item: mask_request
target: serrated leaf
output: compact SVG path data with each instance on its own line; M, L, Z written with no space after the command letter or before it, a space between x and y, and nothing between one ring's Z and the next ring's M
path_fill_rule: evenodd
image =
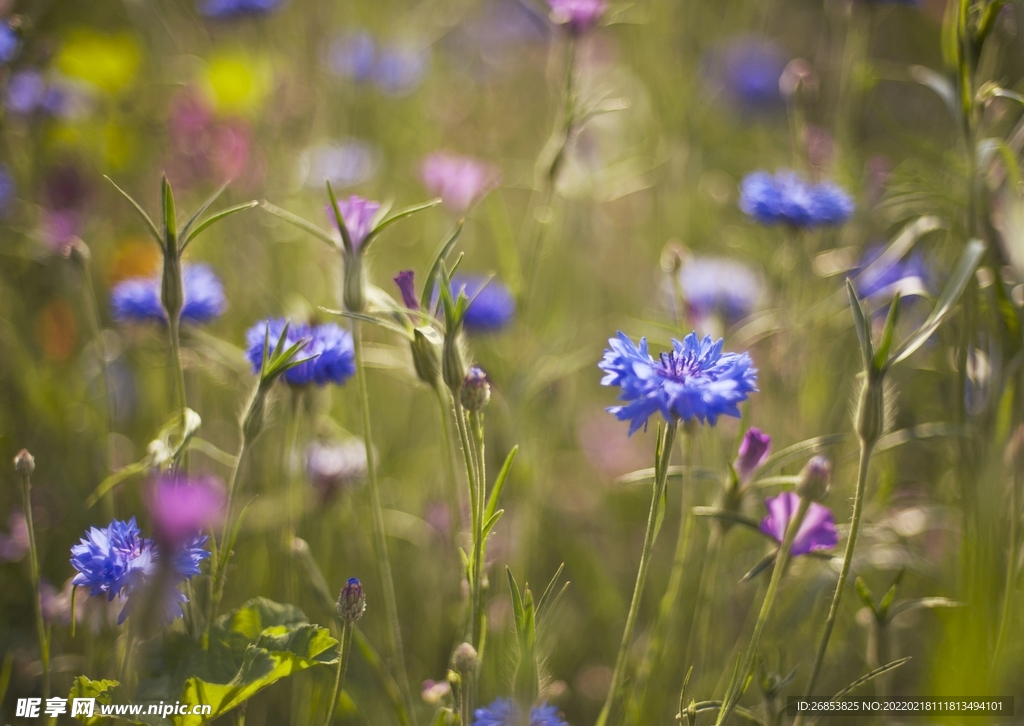
M913 335L898 349L889 362L890 366L900 362L911 355L922 346L941 325L952 311L979 264L985 251L985 242L975 239L970 241L960 258L946 286L929 316Z

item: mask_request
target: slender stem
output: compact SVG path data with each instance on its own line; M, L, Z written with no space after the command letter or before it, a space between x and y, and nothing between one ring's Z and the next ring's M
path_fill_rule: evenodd
M457 540L457 534L461 527L465 504L456 473L452 443L451 426L449 416L448 395L445 388L439 385L435 389L441 426L442 444L444 450L443 457L448 484L446 488L446 492L451 510L451 534L453 542Z
M175 370L175 384L176 386L178 409L183 412L186 407L186 394L184 372L181 355L180 336L180 320L172 315L168 325L172 359Z
M484 633L483 592L482 592L484 564L486 553L486 545L483 533L486 496L486 477L483 414L478 411L471 414L477 460L476 529L474 533L474 581L478 582L474 637L474 645L477 650L478 662L482 660L482 650L484 642Z
M410 718L415 722L415 708L411 698L405 662L395 593L388 553L380 490L373 451L368 390L364 363L360 321L352 320L356 365L356 373L369 480L374 530L375 546L388 626L388 640L398 681L406 700Z
M653 489L652 498L638 572L631 603L607 696L595 726L606 726L610 717L617 693L621 685L625 670L629 647L643 592L657 528L658 512L666 487L668 467L678 422L674 421L666 425L661 444L661 456L657 464L657 473Z
M1005 638L1011 614L1011 610L1015 586L1018 551L1018 523L1019 517L1018 490L1019 480L1024 478L1024 473L1017 469L1011 479L1009 508L1010 520L1009 542L1002 607L999 628L993 655L993 665L998 661Z
M210 576L210 590L207 606L207 613L205 634L208 640L223 594L227 569L231 554L231 545L229 541L231 529L232 513L239 473L245 456L249 448L249 442L243 427L242 434L242 440L232 469L228 479L227 488L227 499L225 511L225 520L221 535L221 546L222 550L219 554L214 552L211 559L212 565ZM211 538L215 547L217 542ZM257 391L256 396L262 395Z
M453 401L456 424L458 430L466 468L470 499L472 550L474 556L477 550L476 544L477 534L480 528L478 521L479 515L477 463L470 440L465 412L457 396L453 396ZM470 588L469 629L470 644L476 648L480 645L476 640L480 598L480 583L476 576L476 568L474 562L468 575Z
M120 666L118 680L121 685L124 686L126 677L128 673L135 636L133 624L129 621L125 635L125 643Z
M353 622L345 621L342 627L342 636L339 645L339 657L332 694L325 726L333 724L339 698L343 690L345 678L349 662L353 637Z
M287 526L281 546L286 561L291 558L292 544L297 534L296 511L296 500L301 496L301 489L293 465L297 455L297 445L301 418L303 393L300 389L291 390L291 408L289 425L284 450L282 465L282 475L286 484ZM297 579L294 568L286 567L286 588L287 602L293 602L297 588Z
M677 540L673 563L667 588L659 604L658 614L637 673L636 683L634 690L636 697L627 719L627 723L638 723L644 707L651 674L660 663L665 642L674 628L677 618L679 597L695 519L690 512L690 497L686 495L692 490L692 436L687 435L684 442L686 475L680 498L681 513Z
M738 673L738 679L727 693L716 720L716 726L723 724L735 708L742 693L740 685L746 681L747 674L751 671L761 636L774 602L778 587L789 561L793 542L810 506L811 502L809 498L801 498L799 507L796 514L789 522L777 555L771 579L741 667Z
M47 635L42 609L40 590L40 566L31 501L31 477L29 473L22 472L21 477L24 512L29 541L30 571L37 635L39 643L43 676L43 699L50 697L50 658L49 639Z
M853 513L841 570L816 656L804 694L805 699L810 698L813 693L835 623L845 586L850 570L862 515L867 478L873 444L861 441L857 483L855 494ZM797 712L793 726L798 726L802 721L802 712Z

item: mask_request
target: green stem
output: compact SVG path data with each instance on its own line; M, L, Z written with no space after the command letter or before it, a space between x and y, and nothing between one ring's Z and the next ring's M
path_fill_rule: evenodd
M442 444L444 451L443 457L448 483L446 490L448 500L451 511L451 535L453 542L457 542L457 534L461 528L464 504L455 468L450 419L446 389L439 385L435 389L441 426Z
M388 629L388 640L398 681L406 701L410 717L415 724L415 709L410 694L393 580L388 553L380 489L373 452L368 388L364 363L360 321L352 320L352 328L355 352L357 381L371 498L375 545Z
M761 636L776 597L778 587L789 561L793 542L810 506L811 502L809 498L801 498L799 507L795 515L789 522L777 555L771 579L748 647L736 681L732 685L724 700L723 706L719 711L715 726L721 726L729 717L742 694L742 684L746 682L747 676L751 671Z
M325 726L333 724L339 698L343 690L345 677L349 663L353 636L353 622L345 621L342 627L342 636L339 645L339 659L332 694Z
M707 652L708 638L711 632L711 608L707 607L707 598L713 594L715 590L719 566L719 555L724 532L720 526L713 525L709 538L706 555L703 560L696 597L695 611L693 621L697 626L691 629L688 640L686 661L689 662L691 654L695 657L698 667L703 663ZM692 643L694 634L697 636L697 651L693 654Z
M470 498L472 550L474 557L477 550L477 534L481 527L479 513L477 463L469 436L466 414L457 396L453 396L455 418L467 473ZM470 588L469 631L470 642L477 650L480 646L476 638L478 630L477 622L481 597L479 580L476 576L475 562L471 562L471 567L468 576Z
M1010 515L1010 521L1009 544L1003 597L999 628L993 655L993 664L998 662L1007 631L1010 618L1016 577L1016 570L1018 551L1018 525L1019 515L1018 492L1019 480L1024 478L1024 473L1017 469L1011 479L1009 511Z
M861 441L857 483L850 529L840 573L816 656L804 694L805 700L812 696L837 617L842 597L849 574L863 511L864 497L873 444ZM803 720L801 712L797 712L793 726L799 726Z
M232 469L228 479L227 488L227 498L225 512L225 519L221 535L221 553L213 551L211 559L212 565L210 576L210 590L207 606L207 613L205 634L207 641L223 595L227 569L231 555L231 544L229 540L231 531L232 513L239 472L249 447L249 442L243 427L242 434L242 440ZM211 537L212 546L216 549L216 541ZM256 396L261 395L257 391Z
M482 651L484 644L483 582L484 562L486 555L486 545L483 532L486 496L486 476L483 413L478 411L471 414L477 463L476 526L474 533L474 581L479 583L477 590L478 599L474 635L474 645L477 650L478 662L482 660Z
M186 407L186 394L184 372L181 355L180 334L180 320L175 316L171 316L168 326L172 357L172 361L175 371L175 381L177 396L178 410L183 412Z
M695 519L690 512L690 498L686 495L692 489L692 436L686 436L684 444L686 475L680 498L681 512L676 547L668 585L666 591L659 604L658 614L637 673L635 692L638 696L634 700L628 716L628 723L638 723L645 704L650 676L661 660L662 652L666 640L674 629L677 618L679 597Z
M31 475L24 471L21 475L22 483L22 495L26 525L29 541L29 562L37 635L39 643L43 676L43 696L44 700L50 696L50 647L43 615L40 591L40 566L31 501Z
M629 648L645 584L658 523L658 513L665 491L669 463L674 439L678 423L674 421L667 424L661 442L660 459L657 463L657 473L654 485L641 557L631 603L617 657L613 675L604 704L595 726L606 726L610 717L617 693L623 680Z

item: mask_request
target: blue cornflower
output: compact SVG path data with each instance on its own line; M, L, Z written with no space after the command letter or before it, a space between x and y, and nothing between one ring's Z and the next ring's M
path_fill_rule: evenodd
M749 267L737 261L718 257L693 257L685 263L678 274L681 291L689 312L697 319L704 319L712 315L720 315L729 325L746 317L755 309L762 296L763 285L759 276Z
M0 21L0 63L7 63L14 59L17 54L20 43L19 36L8 23Z
M248 15L260 15L267 14L275 10L282 4L282 0L207 0L200 5L199 10L200 14L210 18L223 19L238 17Z
M222 283L210 267L204 264L185 264L182 271L182 280L184 295L184 304L181 311L181 321L198 324L208 322L221 315L226 307L226 299ZM161 302L161 277L156 277L127 279L117 284L111 292L110 299L114 318L121 322L140 322L155 321L166 322L166 315Z
M606 373L600 384L608 386L618 385L622 390L619 399L628 403L607 409L620 420L630 420L630 434L645 426L650 416L659 411L668 422L696 420L714 425L720 415L741 416L736 405L747 399L749 393L756 392L756 371L748 354L722 353L722 339L714 343L708 335L701 342L695 333L689 334L682 342L672 339L673 350L662 354L657 361L650 356L646 339L642 338L637 347L625 333L619 332L617 338L612 338L598 367Z
M498 698L487 706L475 709L473 726L520 726L518 706L510 699ZM562 718L555 707L544 704L532 707L529 726L569 726Z
M150 584L157 573L161 552L152 539L144 538L134 517L127 521L114 520L105 529L91 528L78 544L71 548L71 564L78 572L71 584L88 587L92 596L106 594L110 602L116 597L126 601L118 620L119 624L129 615L146 585ZM210 555L204 548L208 537L195 535L174 551L170 560L170 577L166 584L163 600L164 620L168 622L182 615L181 605L188 600L177 588L178 584L200 573L199 563Z
M515 299L510 290L495 280L480 276L467 276L453 276L451 287L453 295L457 297L460 292L464 292L471 301L466 313L464 324L468 331L482 332L499 330L509 324L514 317L516 308Z
M889 262L880 260L885 250L884 246L876 245L866 250L856 270L854 282L857 293L862 298L883 300L887 303L898 290L902 297L929 295L931 272L920 251L914 251L910 256Z
M748 112L765 111L783 107L783 99L779 87L779 82L789 57L778 44L765 37L749 34L743 34L729 39L707 53L704 59L704 74L710 93L720 94L735 108Z
M830 182L811 183L792 170L781 170L774 174L763 171L754 172L746 176L741 183L740 209L763 224L785 223L794 227L838 226L848 220L855 208L853 200L843 189Z
M341 385L356 372L353 337L350 333L333 323L316 325L290 324L284 345L285 349L304 339L309 340L297 355L299 359L309 359L285 372L284 379L290 385L301 386L313 383L320 386L330 383ZM265 339L269 328L269 349L274 350L278 344L286 322L282 317L261 321L249 329L246 334L247 355L253 367L254 372L258 373L261 367Z

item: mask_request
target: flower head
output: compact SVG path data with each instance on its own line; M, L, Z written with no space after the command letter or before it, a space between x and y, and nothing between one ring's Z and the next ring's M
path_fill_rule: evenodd
M158 477L150 486L147 502L150 515L157 537L161 543L175 547L206 530L219 525L223 521L226 498L224 486L217 477L207 476L190 479L178 474L169 474Z
M487 706L476 709L474 716L473 726L520 726L518 705L510 699L498 698ZM542 704L531 709L529 726L567 726L566 722L560 716L556 707Z
M250 15L261 15L268 14L276 9L282 4L282 0L206 0L199 8L199 12L206 17L217 19L226 19Z
M7 63L14 59L17 54L20 44L19 36L11 26L6 22L0 20L0 63Z
M289 325L284 346L288 348L304 339L308 341L297 355L300 359L310 359L284 372L284 380L291 385L300 386L312 383L322 387L328 383L343 384L355 373L355 360L354 345L351 333L332 323L314 325L296 324ZM269 337L269 350L276 349L287 322L284 318L274 318L261 321L249 329L246 334L247 355L252 365L255 374L261 370L265 340Z
M356 195L352 195L346 200L338 200L338 207L353 246L357 252L372 229L371 224L381 205L375 201L368 200ZM326 210L329 218L333 224L337 224L333 210L329 204Z
M181 321L197 324L209 322L223 313L226 307L226 298L221 281L208 265L194 263L183 265L182 282L184 293L184 302L181 312ZM166 322L166 313L161 302L161 279L157 277L131 278L118 283L111 292L110 299L114 318L121 322L144 322L153 321Z
M465 316L464 325L469 332L483 332L499 330L511 322L515 314L515 300L511 292L503 285L495 280L479 276L454 276L451 282L451 289L454 297L458 297L460 292L464 292L471 302Z
M694 257L687 260L678 273L679 284L687 307L694 318L705 319L713 315L720 315L729 325L748 316L756 307L762 296L763 285L760 278L752 269L741 263L727 258L713 257Z
M764 463L769 454L771 446L771 436L763 433L758 429L753 427L748 429L740 445L737 458L734 467L740 481L745 481Z
M753 172L742 180L740 206L744 212L764 224L784 223L796 227L838 226L848 220L855 208L851 197L841 188L830 182L812 183L791 170L782 170L773 175L764 171Z
M882 260L885 249L879 245L870 247L863 255L857 268L854 283L858 295L862 298L884 300L887 304L897 291L904 297L928 295L932 274L921 253L916 250L906 257L891 261Z
M830 549L838 543L838 537L831 510L823 505L812 502L792 544L791 555L796 556L819 550ZM760 523L760 530L781 543L790 521L799 508L800 496L795 492L789 491L766 499L768 514Z
M672 340L673 350L662 354L657 361L649 355L646 339L641 339L637 346L623 333L619 332L617 338L612 338L598 367L606 373L600 384L608 386L619 386L622 390L619 399L627 403L607 409L620 420L630 420L630 434L645 426L650 416L659 411L668 422L696 420L714 425L720 415L739 417L738 404L746 400L749 393L756 392L756 371L748 354L722 353L723 340L712 342L709 335L700 341L695 333L688 334L683 342Z
M353 622L361 618L366 608L366 598L360 581L356 578L350 578L342 588L339 597L337 605L338 613L342 620L348 622Z
M710 92L716 94L721 93L731 106L746 112L762 112L783 107L783 101L779 88L779 81L787 62L787 56L779 45L767 38L758 35L744 34L729 39L709 52L704 59L704 74Z
M161 552L153 540L143 537L134 517L128 521L113 520L105 529L91 528L78 544L72 547L71 565L78 571L72 585L89 587L91 596L106 594L109 600L119 597L126 602L119 618L119 624L127 617L142 590L153 581L158 569ZM182 615L180 604L188 599L177 589L176 585L200 572L199 563L210 555L204 548L207 537L192 537L171 553L168 565L170 576L163 599L164 619L169 621Z
M324 502L331 500L340 489L359 483L365 478L368 470L365 445L361 439L351 438L340 442L325 442L315 441L308 446L305 453L307 475L310 481Z
M585 33L597 25L607 9L607 3L603 0L548 0L551 11L550 15L553 22L557 24L566 26L570 33L577 36Z
M417 311L421 308L415 292L415 278L414 271L410 270L405 270L398 273L394 280L400 291L404 305L411 310Z
M428 155L424 160L420 169L421 180L429 193L441 197L445 205L458 213L464 213L491 190L500 181L501 173L497 167L481 160L447 151L437 151Z

